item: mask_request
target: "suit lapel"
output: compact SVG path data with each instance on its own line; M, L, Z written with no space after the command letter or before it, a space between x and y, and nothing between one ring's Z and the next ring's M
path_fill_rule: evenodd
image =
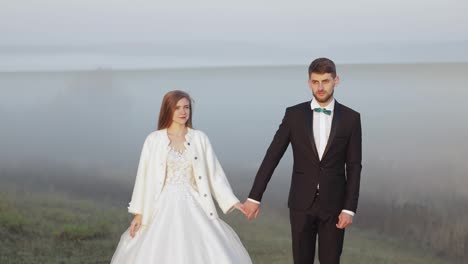
M310 103L305 105L305 115L306 121L307 133L314 155L317 160L319 160L319 158L313 134L313 113L310 107Z
M327 143L326 147L322 156L322 160L323 160L329 150L329 149L332 144L335 137L337 128L337 124L340 122L341 116L341 108L339 103L335 100L334 112L331 126L330 133Z

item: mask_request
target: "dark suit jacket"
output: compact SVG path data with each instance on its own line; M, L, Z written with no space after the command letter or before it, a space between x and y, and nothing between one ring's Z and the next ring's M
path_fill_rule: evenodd
M310 101L287 108L283 119L268 149L256 176L249 198L260 201L271 177L290 142L292 146L294 161L288 204L290 209L304 210L310 207L313 202L318 183L320 186L320 212L329 215L338 215L342 209L356 212L358 202L361 170L362 166L361 122L359 113L335 101L334 113L328 142L321 160L319 158L313 136L313 113L310 106Z

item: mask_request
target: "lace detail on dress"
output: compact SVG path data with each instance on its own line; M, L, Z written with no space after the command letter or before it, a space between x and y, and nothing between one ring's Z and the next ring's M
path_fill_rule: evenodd
M186 150L180 151L170 147L167 158L167 168L166 175L165 186L189 186L196 190L197 188L194 179L192 165L191 161L188 156Z

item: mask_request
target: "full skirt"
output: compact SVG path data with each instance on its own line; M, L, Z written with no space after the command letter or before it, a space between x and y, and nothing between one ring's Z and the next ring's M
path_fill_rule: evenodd
M149 225L140 229L132 239L128 228L123 234L112 259L111 264L145 264L149 263L168 264L208 264L212 263L221 264L248 264L252 263L248 254L237 235L232 228L219 218L213 220L209 219L199 202L200 196L194 189L187 185L166 185L155 205L156 210Z

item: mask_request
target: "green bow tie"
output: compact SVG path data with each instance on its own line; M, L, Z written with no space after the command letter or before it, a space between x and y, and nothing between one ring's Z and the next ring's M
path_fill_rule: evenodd
M330 110L328 110L324 108L314 108L313 110L316 112L320 113L321 112L327 115L331 115L332 111Z

